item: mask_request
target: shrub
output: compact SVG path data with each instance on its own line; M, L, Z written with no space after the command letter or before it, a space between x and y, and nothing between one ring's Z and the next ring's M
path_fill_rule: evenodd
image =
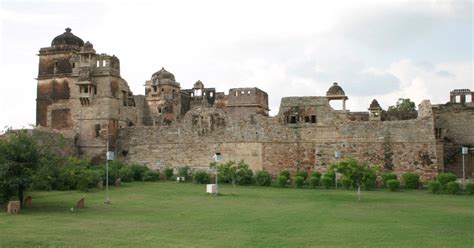
M331 170L324 174L324 177L328 177L332 179L332 182L334 182L336 177L336 173L333 171Z
M296 177L301 176L299 177L303 177L304 180L306 180L308 176L308 172L306 171L298 171L297 173L296 171L295 178L296 180Z
M173 168L167 167L164 171L166 180L171 180L173 178L174 172Z
M397 176L397 174L393 173L384 173L382 176L383 183L385 187L387 187L387 183L385 183L389 180L394 179L398 179Z
M350 189L352 187L353 183L353 181L351 179L347 178L343 178L342 180L342 184L345 189Z
M119 177L120 177L122 182L130 182L134 180L134 172L132 168L127 166L120 168L119 171Z
M235 166L235 162L231 160L223 164L218 165L218 180L223 183L232 183L232 166L233 168Z
M159 171L154 170L150 170L148 169L143 173L142 180L145 181L149 181L153 182L155 181L159 181L160 177L160 175Z
M455 194L459 193L460 189L460 184L456 182L450 182L448 183L447 184L447 192L451 194Z
M322 174L319 172L316 171L312 173L311 176L312 177L316 177L314 178L320 179Z
M199 184L207 184L211 181L210 180L208 173L204 171L200 170L195 172L193 178L194 176L194 182L195 182Z
M288 179L285 175L279 175L277 178L277 182L280 187L286 187Z
M302 188L304 186L305 178L302 176L296 176L295 179L295 184L297 188Z
M80 171L77 176L77 189L79 190L86 191L90 188L94 188L101 179L102 181L101 173L100 171L91 169L85 169Z
M365 189L368 190L372 189L375 187L377 176L377 168L375 167L371 168L369 168L365 171L363 183Z
M309 180L310 185L314 188L315 187L319 185L320 183L320 178L313 176L311 176Z
M179 167L178 170L178 176L183 177L187 180L186 181L190 179L191 178L191 174L190 167L186 165L186 166Z
M438 180L441 185L443 189L446 189L448 183L456 181L457 177L455 174L451 173L440 173L438 176Z
M326 175L322 177L321 178L321 185L326 189L328 189L334 185L334 181L331 177L327 177Z
M465 186L466 193L470 195L474 195L474 183L467 183Z
M255 177L257 185L262 186L270 186L271 182L271 176L267 171L263 170L257 172Z
M387 180L386 184L390 191L395 191L399 188L400 184L400 182L396 179L389 179L391 180Z
M441 189L441 183L438 181L430 181L427 183L428 189L428 191L431 193L435 194L440 193Z
M133 174L133 180L136 181L142 181L144 180L144 176L145 172L151 170L146 166L138 164L133 164L129 166L132 170Z
M419 183L420 185L419 179L419 175L415 173L408 172L408 173L403 174L402 177L404 182L404 186L409 189L415 189L419 188Z
M290 177L290 172L288 170L284 170L279 173L280 176L285 176L288 180Z
M241 160L238 165L236 175L237 173L237 181L239 185L248 185L253 183L253 173L251 169L249 169L249 165L247 164L242 160Z

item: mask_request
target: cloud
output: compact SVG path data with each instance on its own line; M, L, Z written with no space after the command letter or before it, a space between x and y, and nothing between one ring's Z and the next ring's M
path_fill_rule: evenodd
M37 73L38 59L34 54L42 47L48 46L54 37L62 33L65 27L70 26L76 35L92 42L97 52L118 56L121 61L121 73L135 94L143 94L145 80L162 67L174 73L183 88L189 88L199 79L207 86L226 92L233 87L257 87L269 93L271 114L277 114L281 97L292 96L324 95L334 81L339 82L349 96L348 107L353 111L366 110L372 99L376 97L384 108L395 103L399 97L407 97L419 103L422 99L431 99L433 103L447 102L450 90L454 88L472 88L472 73L472 1L417 1L413 2L385 1L299 1L295 3L288 1L204 1L157 1L88 3L66 3L44 2L2 4L0 52L2 82L11 82L11 85L2 84L0 105L4 114L0 119L0 127L6 125L19 126L34 122L35 77ZM16 101L14 96L19 94L22 101Z

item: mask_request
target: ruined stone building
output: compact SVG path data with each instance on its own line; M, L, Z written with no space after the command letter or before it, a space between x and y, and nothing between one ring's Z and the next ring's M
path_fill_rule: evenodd
M274 175L283 169L325 172L332 163L350 156L386 170L400 173L411 171L419 173L423 179L431 178L441 171L452 171L462 176L461 145L472 148L465 158L467 177L474 177L474 113L473 92L467 89L452 90L449 103L433 105L428 99L419 104L418 111L405 113L384 111L375 99L368 106L368 112L353 112L346 110L345 103L349 98L337 82L330 86L325 96L299 97L286 97L282 99L277 116L269 116L268 95L262 90L254 87L230 89L228 93L217 92L215 88L206 88L203 82L197 81L191 89L183 89L173 74L162 68L153 74L145 83L144 95L134 95L120 73L120 62L118 57L96 53L91 42L86 42L71 33L71 29L53 39L50 47L40 48L37 93L37 125L63 134L73 139L78 155L88 157L98 162L103 161L107 142L117 155L117 159L132 163L141 163L153 168L186 166L207 169L215 152L221 152L224 160L245 160L253 170L268 170ZM343 110L334 110L329 101L343 101Z

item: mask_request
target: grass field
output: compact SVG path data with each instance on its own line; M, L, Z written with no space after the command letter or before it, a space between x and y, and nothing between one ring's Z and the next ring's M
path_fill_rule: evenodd
M375 191L362 192L362 200L358 203L355 191L337 190L281 188L251 186L237 188L237 195L231 195L232 186L221 186L222 196L205 195L205 186L190 183L180 184L169 182L153 183L130 183L118 188L112 187L110 193L112 204L104 205L104 190L86 193L73 191L65 192L33 192L33 208L24 210L19 216L0 213L0 247L120 247L288 247L305 247L309 246L332 247L474 247L474 196L433 195L419 190L399 192ZM86 197L86 208L71 212L71 208L82 195Z

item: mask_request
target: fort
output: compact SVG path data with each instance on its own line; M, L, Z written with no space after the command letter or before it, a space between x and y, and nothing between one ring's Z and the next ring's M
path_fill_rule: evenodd
M126 162L143 164L156 169L188 165L193 168L207 169L215 152L221 152L224 160L245 160L254 171L265 169L274 175L283 169L325 172L331 164L340 159L351 157L399 174L409 171L419 173L424 180L435 177L438 172L451 171L462 177L462 162L461 147L471 148L464 158L467 178L474 178L474 93L468 89L458 89L450 92L450 101L444 104L433 104L428 100L422 101L415 112L385 112L375 99L368 105L368 112L352 112L347 110L345 103L349 99L341 86L336 83L331 84L325 96L299 97L282 98L277 116L269 116L268 94L257 87L231 88L227 94L205 86L203 82L197 81L191 89L183 89L173 74L162 68L153 74L145 83L144 95L134 95L120 73L120 62L118 57L97 53L90 42L84 42L67 28L64 33L54 38L50 47L41 48L39 52L39 67L37 89L36 124L43 129L61 133L71 140L76 155L88 157L97 162L105 159L106 147L116 152L116 158ZM330 106L329 101L342 101L342 109L336 110Z

